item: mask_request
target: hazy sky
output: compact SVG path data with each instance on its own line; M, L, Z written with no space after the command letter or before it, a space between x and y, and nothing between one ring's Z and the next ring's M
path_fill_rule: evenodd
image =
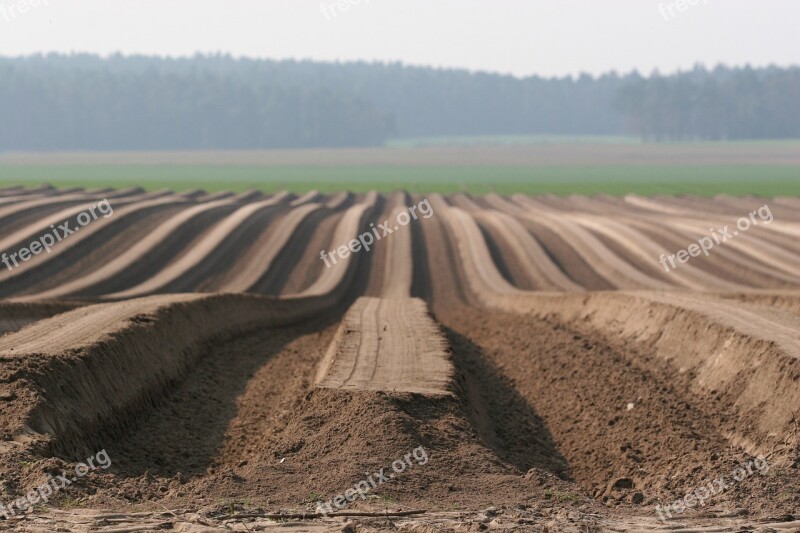
M497 71L522 75L560 75L587 72L595 74L613 69L626 72L634 68L649 74L655 67L665 73L701 62L705 64L800 64L800 0L497 0L152 0L0 0L0 56L52 51L85 51L106 54L114 52L177 55L222 51L238 56L332 60L400 60L404 63Z

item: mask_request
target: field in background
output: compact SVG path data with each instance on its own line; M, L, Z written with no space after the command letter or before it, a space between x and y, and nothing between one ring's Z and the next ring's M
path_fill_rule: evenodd
M586 135L582 136L570 135L480 135L478 136L450 136L406 138L391 140L386 143L387 147L395 148L449 146L485 146L508 145L557 144L642 144L642 140L637 137L621 136L596 136Z
M0 186L50 184L65 187L112 187L141 186L148 189L169 188L176 190L200 188L210 191L256 189L268 192L286 190L301 193L315 189L328 193L345 189L360 192L370 190L389 191L403 189L421 193L442 192L553 194L683 194L711 195L721 193L737 195L756 194L764 196L800 195L800 141L675 144L641 144L618 138L601 139L585 138L566 139L503 137L424 139L409 140L387 148L204 152L0 154Z

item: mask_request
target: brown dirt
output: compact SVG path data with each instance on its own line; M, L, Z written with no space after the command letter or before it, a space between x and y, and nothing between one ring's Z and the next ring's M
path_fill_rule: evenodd
M731 446L725 430L736 421L735 412L727 408L723 399L694 394L691 375L677 372L660 362L656 355L640 351L623 340L607 339L583 324L565 323L555 318L535 319L521 315L495 312L489 320L480 309L462 308L436 317L466 333L462 341L477 351L511 380L514 388L540 417L568 464L570 473L580 487L601 501L616 505L631 501L635 494L642 493L644 506L652 507L661 502L670 502L723 474L727 475L750 458L748 454ZM793 476L792 469L784 463L767 476L756 475L713 501L706 510L724 512L744 507L756 512L774 512L788 502L800 503L800 481ZM616 491L613 484L621 479L631 479L632 487ZM791 495L781 503L773 500L779 494ZM514 333L525 330L525 338Z
M424 198L405 195L280 195L274 204L253 193L147 197L135 190L124 192L131 214L64 243L61 250L3 276L0 292L26 301L0 304L0 504L9 504L46 479L105 448L113 465L76 480L44 505L0 523L21 530L105 531L134 526L189 531L268 529L280 523L257 515L265 511L308 512L397 460L406 460L405 470L346 506L348 511L426 510L415 517L305 520L298 530L516 530L625 531L692 526L698 531L791 529L800 512L800 282L790 261L800 250L792 235L800 230L789 216L746 236L670 273L658 272L658 249L688 245L693 230L735 215L747 202L738 199L596 198L429 196L434 213L382 239L370 253L358 252L326 269L318 251L338 247ZM763 455L770 471L750 474L698 508L660 524L655 510L755 459ZM0 190L0 213L50 215L101 192ZM38 227L34 216L12 230L23 236ZM75 293L95 301L67 301Z

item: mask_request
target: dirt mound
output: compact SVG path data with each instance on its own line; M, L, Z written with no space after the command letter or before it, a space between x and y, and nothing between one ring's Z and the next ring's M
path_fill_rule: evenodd
M436 315L463 335L463 342L508 377L513 387L542 420L542 426L569 467L569 473L587 493L608 504L633 503L649 506L671 502L725 475L729 482L738 467L754 460L754 455L732 445L728 434L742 419L726 396L713 397L696 390L691 372L677 372L644 346L633 345L623 338L607 337L582 320L566 322L556 318L538 319L525 315L496 312L489 318L479 309L465 309ZM766 453L762 474L750 475L740 483L731 483L731 490L712 499L706 509L724 513L742 507L769 512L794 499L796 466L786 462L782 453Z
M15 332L27 325L73 309L82 305L78 303L62 302L46 302L41 303L35 302L6 302L0 302L0 335Z
M428 314L425 303L417 299L393 299L359 298L343 318L336 337L319 369L317 377L317 387L341 390L369 390L432 395L449 394L452 387L453 369L444 337Z
M0 294L15 297L0 306L0 505L28 496L30 490L103 449L113 464L74 480L45 505L11 517L15 529L113 529L116 524L192 531L218 528L279 527L264 515L277 512L313 513L320 503L360 512L425 511L421 516L369 518L348 527L379 530L394 526L425 530L517 529L625 530L784 527L800 513L800 267L800 222L791 199L510 196L335 194L188 193L17 188L0 191L1 243L15 249L54 221L72 217L100 194L112 200L116 214L0 276ZM666 273L659 260L768 203L775 203L774 218ZM675 502L719 482L726 487L685 510ZM366 233L375 236L372 249L339 253ZM431 216L398 222L425 202ZM312 526L345 528L344 518L330 517ZM99 507L115 510L116 515L97 515Z
M732 442L754 454L774 454L784 462L795 462L800 456L796 434L800 408L800 338L796 335L800 325L800 315L790 312L755 304L732 304L729 300L706 295L647 293L599 293L578 297L535 296L510 300L501 308L518 311L525 310L538 317L555 316L562 320L591 327L610 339L619 339L653 353L676 374L690 377L691 390L706 396L707 400L726 405L736 416L726 427L726 435Z
M104 439L122 432L152 406L161 401L168 388L185 373L208 343L221 338L231 338L260 327L292 324L326 312L324 299L312 298L284 301L255 297L197 295L157 296L115 303L88 306L38 322L19 332L0 338L0 382L13 392L14 398L6 404L2 419L2 441L33 442L69 455L85 453Z

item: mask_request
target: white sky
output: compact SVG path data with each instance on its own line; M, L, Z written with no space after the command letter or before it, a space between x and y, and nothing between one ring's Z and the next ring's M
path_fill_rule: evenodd
M721 62L732 65L800 64L800 0L687 0L686 10L678 11L673 0L343 0L346 12L330 6L325 16L322 5L337 6L334 0L0 0L0 55L19 55L48 51L173 55L190 55L196 52L227 52L237 56L273 58L309 58L319 60L399 60L409 64L454 67L527 75L561 75L585 72L596 74L613 69L626 73L635 67L647 75L656 67L664 73L693 66L697 61L711 66ZM22 12L22 4L39 3Z

